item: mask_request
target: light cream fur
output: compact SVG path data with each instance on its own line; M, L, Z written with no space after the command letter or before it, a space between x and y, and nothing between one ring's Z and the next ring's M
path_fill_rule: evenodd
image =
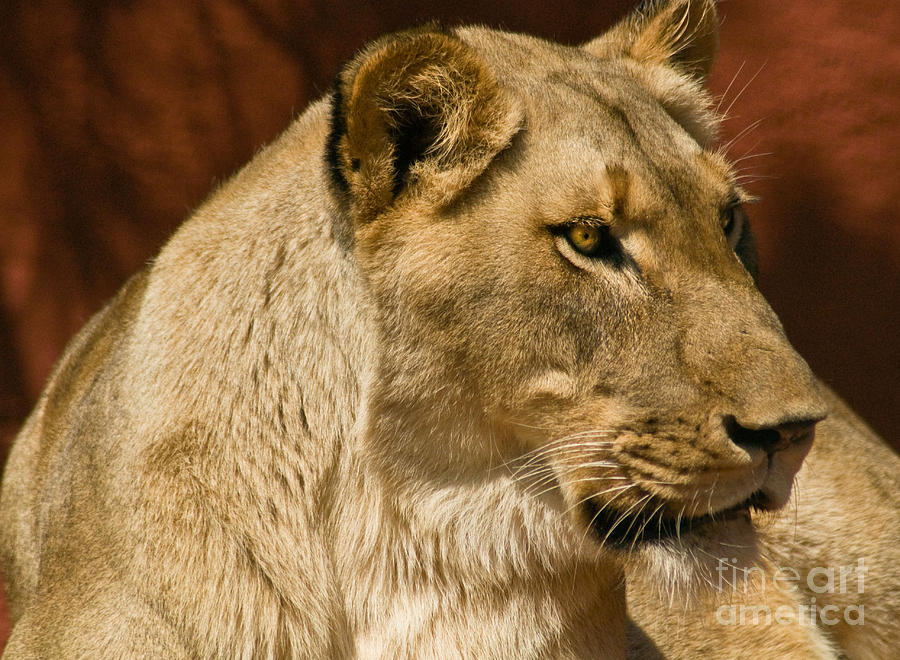
M722 229L744 193L714 143L715 121L704 85L717 43L713 2L656 2L581 49L482 28L422 28L384 38L366 47L340 74L332 97L314 104L278 139L198 209L162 250L70 344L12 450L0 495L0 546L14 624L5 657L607 658L626 654L626 569L633 651L689 656L700 637L670 635L672 602L689 592L692 614L707 619L721 593L692 588L707 578L717 544L743 545L741 564L776 562L782 553L814 562L846 557L844 545L821 543L818 498L830 492L831 467L801 471L798 514L815 518L794 536L782 521L763 528L763 560L747 506L776 509L789 500L792 481L811 445L813 424L830 408L838 439L822 465L840 465L860 433L795 353L752 279L752 249ZM827 657L829 640L816 628L795 627L771 632L770 657L781 648ZM581 255L566 235L575 226L599 228L611 248L599 257ZM762 640L700 626L712 646L735 658ZM833 636L848 649L880 648L853 629ZM896 602L895 580L876 592Z

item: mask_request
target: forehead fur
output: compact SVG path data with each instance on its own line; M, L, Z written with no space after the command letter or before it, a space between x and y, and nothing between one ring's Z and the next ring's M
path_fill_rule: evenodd
M713 99L704 86L703 80L683 69L653 60L639 60L613 49L594 49L564 46L531 36L501 32L478 26L456 29L456 33L479 52L502 81L517 87L527 80L593 79L600 85L605 63L613 64L617 72L627 74L677 123L702 147L709 148L717 139L720 120L714 109Z
M616 163L611 163L600 169L589 169L585 171L568 170L561 173L556 173L552 180L547 180L554 191L553 195L539 196L541 221L556 222L577 217L601 219L605 223L612 224L625 214L631 214L630 204L635 192L632 188L633 177L623 165Z
M702 147L706 148L713 144L718 138L720 118L715 112L712 97L698 80L665 66L628 61L626 65L636 79L640 81L650 94L678 124L682 126Z

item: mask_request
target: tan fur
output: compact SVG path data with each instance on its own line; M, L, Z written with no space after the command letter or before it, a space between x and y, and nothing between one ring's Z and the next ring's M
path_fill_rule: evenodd
M707 621L722 593L692 588L710 575L705 557L724 543L745 545L740 562L773 566L782 552L811 562L844 558L842 544L822 545L815 498L830 493L831 469L801 471L800 513L816 519L792 537L780 521L763 528L763 560L745 501L775 509L785 503L827 402L722 231L729 204L742 195L730 166L714 148L715 122L703 84L717 45L713 2L656 2L581 49L482 28L441 29L431 25L378 40L363 50L339 76L332 99L318 102L191 217L162 250L71 343L11 452L0 498L0 545L14 623L6 657L203 657L600 658L625 656L627 569L632 651L685 655L695 644L736 658L761 639L700 626L710 638L670 635L670 605L689 592L691 615ZM766 651L828 655L830 642L816 628L773 629ZM610 233L611 254L587 258L566 239L566 227L577 221ZM826 392L839 442L822 465L839 465L860 433ZM870 643L853 630L834 634L845 649L884 648L894 633ZM896 603L895 581L872 593ZM894 549L883 543L871 553L887 558Z
M709 540L704 552L729 562L742 546L758 542L763 560L746 573L726 571L724 585L714 570L703 575L715 587L687 597L663 586L657 576L640 570L629 570L629 658L694 658L707 656L737 658L856 658L876 660L894 655L900 635L896 614L900 596L900 550L897 543L900 515L895 499L900 489L900 460L838 397L823 387L829 406L829 417L818 425L814 447L799 473L792 502L780 512L755 517L758 538L737 536ZM746 605L746 625L734 625L727 617ZM772 617L766 623L765 612L775 613L780 606L787 615L780 624ZM795 616L808 608L817 610L815 622ZM754 611L761 615L757 624Z

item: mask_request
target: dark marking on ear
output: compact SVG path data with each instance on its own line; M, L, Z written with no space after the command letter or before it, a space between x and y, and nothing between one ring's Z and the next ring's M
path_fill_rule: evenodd
M341 138L347 133L347 123L343 108L343 99L339 86L336 81L332 90L330 102L330 128L326 143L325 160L333 182L340 192L345 193L349 191L349 185L340 168L338 148ZM358 159L354 159L353 170L358 169L359 163Z
M439 129L429 117L433 115L438 116L437 112L426 112L421 115L414 113L408 113L405 117L401 117L396 126L389 131L390 138L393 144L393 163L394 183L392 193L395 198L409 182L408 174L414 164L423 158L428 150L434 143L439 133Z

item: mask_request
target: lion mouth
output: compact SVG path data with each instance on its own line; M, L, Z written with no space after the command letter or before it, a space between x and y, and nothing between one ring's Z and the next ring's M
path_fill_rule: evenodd
M621 550L633 550L642 544L650 544L694 534L710 526L724 521L743 518L749 521L751 510L770 510L769 497L760 489L737 504L717 512L694 517L674 516L662 506L662 501L650 502L636 513L624 512L600 505L591 499L587 500L584 504L590 524L590 528L603 544Z

